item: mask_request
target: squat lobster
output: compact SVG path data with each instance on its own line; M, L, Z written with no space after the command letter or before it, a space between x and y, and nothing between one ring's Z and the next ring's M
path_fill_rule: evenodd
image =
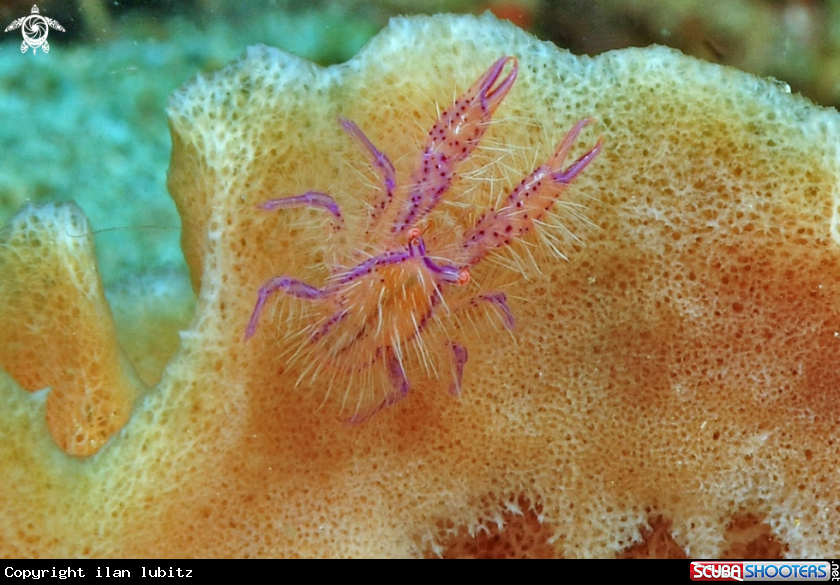
M319 306L317 323L312 323L305 343L311 350L311 367L316 373L332 368L329 384L335 386L343 375L348 389L364 373L375 369L386 386L385 395L374 408L360 412L363 396L358 399L352 422L359 422L405 397L411 386L405 369L410 347L425 364L431 359L422 338L433 321L460 309L486 304L498 310L507 328L514 328L514 318L503 292L486 292L464 300L447 303L448 290L470 282L470 269L480 263L491 251L508 245L530 232L560 195L600 152L602 140L566 168L562 166L574 141L591 119L583 119L573 126L550 157L514 188L500 208L486 211L466 230L458 246L429 251L419 225L432 212L452 185L458 165L475 151L495 112L517 79L518 65L514 57L503 57L497 61L443 113L432 127L407 187L398 187L394 167L387 155L378 150L352 120L340 119L342 127L366 153L381 182L378 194L369 210L366 237L371 249L380 251L349 268L335 268L325 287L316 287L288 275L272 278L262 286L244 336L246 340L255 335L266 301L278 291ZM330 213L334 230L342 230L344 220L340 207L330 195L311 190L301 195L270 200L259 205L263 210L315 207ZM459 394L468 353L466 347L447 336L446 343L452 366L451 394ZM355 250L347 257L359 259ZM499 79L509 64L508 74Z

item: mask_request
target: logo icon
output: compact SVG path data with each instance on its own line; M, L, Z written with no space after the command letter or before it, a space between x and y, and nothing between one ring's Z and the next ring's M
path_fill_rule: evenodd
M28 47L32 47L34 55L38 48L41 47L44 53L49 53L49 46L47 39L49 27L65 33L65 30L57 21L44 16L40 15L37 5L33 5L30 15L15 20L6 28L4 32L8 32L22 27L23 42L21 45L21 52L26 53Z
M824 581L835 580L832 571L838 564L825 561L691 561L690 577L691 581L791 581L795 582L812 581Z

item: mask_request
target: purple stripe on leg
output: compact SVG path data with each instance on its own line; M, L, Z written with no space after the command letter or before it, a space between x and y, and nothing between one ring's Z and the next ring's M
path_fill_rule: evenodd
M320 327L310 338L309 343L315 343L326 335L335 325L343 320L348 315L348 310L345 309L335 314Z
M380 411L401 401L409 393L409 383L402 365L391 349L388 347L385 361L389 376L393 385L397 392L392 392L388 394L385 400L372 410L363 414L356 414L345 422L353 425L362 423L368 420Z
M454 357L455 377L449 389L449 393L454 396L460 395L462 388L462 382L463 370L468 358L468 352L466 348L454 342L450 342Z
M478 96L481 102L483 110L494 110L506 96L516 80L518 72L518 66L514 58L510 57L504 57L497 60L484 75L479 81L480 85ZM514 64L511 70L508 74L497 86L493 87L508 62L513 62Z
M408 394L409 388L409 383L404 370L402 364L392 351L389 351L386 358L389 376L394 387L398 393L398 398L393 402L391 404L395 403L403 397Z
M552 179L556 182L567 185L573 181L599 153L602 146L603 140L599 139L593 148L575 161L565 169L551 174Z
M286 209L298 207L319 207L328 211L334 215L339 222L343 221L343 217L340 208L333 198L329 195L321 192L313 191L309 191L301 195L290 197L271 199L256 206L264 210Z
M311 286L303 282L287 276L283 276L273 278L260 288L258 295L258 299L246 329L245 340L247 341L255 332L258 325L260 316L265 303L270 296L276 292L281 291L296 297L310 300L324 297L326 293L322 290Z
M511 310L508 306L506 300L506 294L502 292L495 292L477 296L477 299L489 302L497 306L503 312L506 327L510 330L514 329L515 325L515 320Z
M357 142L360 146L370 154L374 166L378 169L379 173L383 180L386 191L387 200L390 201L395 185L395 170L391 161L387 156L376 148L358 126L351 120L339 117L339 121L344 130L348 132Z
M403 250L398 250L383 253L377 256L372 257L357 265L350 270L338 275L335 280L336 286L344 285L375 271L378 267L401 263L407 260L411 257L410 252Z

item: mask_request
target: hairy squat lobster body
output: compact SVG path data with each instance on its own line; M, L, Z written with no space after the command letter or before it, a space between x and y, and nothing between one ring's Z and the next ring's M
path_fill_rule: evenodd
M470 269L481 262L491 251L508 245L530 232L571 182L600 153L601 141L565 169L562 165L580 131L592 121L585 118L573 126L548 160L523 179L511 192L501 207L485 211L464 234L457 246L441 250L429 250L419 227L451 188L458 166L476 149L494 113L517 79L518 63L512 56L497 60L464 94L442 113L427 135L426 142L406 188L398 188L394 167L387 155L379 151L353 122L341 118L340 123L368 156L382 184L368 211L366 234L367 249L378 251L359 261L357 249L346 255L357 263L350 267L332 267L332 275L325 286L319 288L286 275L273 278L261 287L245 335L246 340L255 335L266 301L278 291L318 306L318 317L309 327L299 354L309 358L304 371L317 379L323 376L329 392L335 385L345 392L342 407L355 383L379 389L378 400L359 394L351 421L359 422L405 397L410 387L405 363L415 355L428 371L437 372L440 351L425 344L424 337L433 323L453 324L452 314L484 304L494 307L510 330L515 322L503 292L486 292L447 303L447 290L470 282ZM333 230L344 230L344 217L336 201L326 193L310 191L301 195L269 200L258 207L267 210L317 206L331 215ZM451 393L458 394L468 354L466 347L447 334L439 344L450 357ZM509 63L510 71L499 79Z

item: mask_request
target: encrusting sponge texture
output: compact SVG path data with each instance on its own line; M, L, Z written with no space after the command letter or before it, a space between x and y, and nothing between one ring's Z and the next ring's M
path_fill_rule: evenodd
M0 274L4 275L0 293L0 364L25 390L34 391L48 387L52 389L47 400L47 420L50 431L57 444L68 454L82 456L94 454L127 422L134 401L143 389L116 343L116 334L96 266L89 225L81 210L72 203L27 206L0 231Z
M174 147L168 185L183 218L183 247L199 297L196 316L160 383L138 402L127 425L93 459L70 459L41 437L43 403L19 390L41 372L9 370L0 391L0 550L7 555L79 556L741 556L828 557L840 550L840 399L840 375L833 363L840 346L840 204L838 200L840 117L787 92L780 84L691 59L667 48L627 49L590 58L572 56L488 15L397 19L347 64L324 69L261 45L224 69L191 82L172 96L169 112ZM436 116L498 59L509 54L519 61L518 79L434 220L437 228L461 230L548 157L567 130L580 119L596 118L572 150L574 158L603 134L603 151L570 187L537 234L475 267L474 286L505 292L517 324L511 335L492 318L463 321L473 329L460 397L452 397L434 376L419 377L406 398L359 425L349 425L322 404L324 397L286 358L307 301L280 294L271 301L256 335L246 343L243 336L260 285L281 274L321 285L328 279L323 258L350 239L328 237L328 217L319 209L258 210L259 202L312 190L331 194L344 210L351 239L377 183L369 161L336 120L351 119L394 164L403 183ZM62 317L47 335L72 335L77 320ZM34 336L28 343L54 353L55 345ZM68 306L43 306L46 321Z

